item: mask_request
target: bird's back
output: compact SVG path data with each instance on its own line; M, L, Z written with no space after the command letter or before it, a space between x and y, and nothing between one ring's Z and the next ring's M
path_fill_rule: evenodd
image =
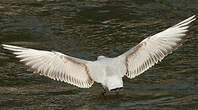
M91 63L87 64L89 69L89 71L93 80L99 83L105 83L105 81L106 81L108 77L110 77L114 76L122 78L126 72L126 68L124 64L123 60L122 60L118 58L109 58L105 57L103 58L96 60L98 61L90 62Z

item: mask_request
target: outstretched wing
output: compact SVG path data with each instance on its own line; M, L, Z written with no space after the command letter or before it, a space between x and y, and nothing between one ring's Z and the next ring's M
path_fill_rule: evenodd
M139 75L160 61L166 56L179 47L185 41L189 27L190 23L197 19L195 18L197 17L193 16L163 31L145 39L136 46L128 51L121 55L121 57L124 57L127 70L126 76L129 78L134 78L134 77Z
M91 78L89 72L87 65L86 67L86 62L87 61L68 56L58 52L54 52L38 50L25 48L16 46L2 44L3 48L6 49L13 51L14 51L13 54L15 54L17 58L18 58L22 59L19 61L23 62L35 72L40 74L41 75L47 76L52 79L57 80L63 81L81 88L87 88L91 87L94 82Z

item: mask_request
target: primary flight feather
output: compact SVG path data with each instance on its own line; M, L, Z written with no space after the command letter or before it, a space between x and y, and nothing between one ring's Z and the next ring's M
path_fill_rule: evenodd
M100 55L96 61L89 61L76 58L63 54L59 52L38 50L9 45L3 44L2 45L4 49L11 50L16 57L21 59L20 61L22 62L35 72L53 79L63 81L81 88L88 88L93 85L94 81L102 84L104 88L110 90L108 91L115 90L118 88L123 88L123 83L122 78L125 74L129 78L133 78L139 75L144 72L155 64L162 60L162 59L180 46L185 40L189 31L190 24L197 19L193 16L163 31L152 36L148 37L141 42L136 46L132 48L128 51L117 57L112 58L108 58Z

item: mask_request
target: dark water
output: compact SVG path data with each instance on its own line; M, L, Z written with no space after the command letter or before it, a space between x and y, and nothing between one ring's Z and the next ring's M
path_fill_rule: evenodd
M73 56L90 60L95 60L98 55L103 55L113 57L118 55L124 52L148 36L152 35L163 30L172 25L194 14L198 15L198 0L148 0L114 1L108 1L106 0L98 2L88 1L84 2L76 0L69 2L66 0L0 0L0 44L4 43L23 46L32 48L48 50L55 50ZM48 78L27 72L24 66L8 52L0 48L0 109L19 110L33 110L44 109L55 110L59 109L74 110L160 110L198 110L198 26L196 21L192 30L189 40L181 47L172 54L167 57L159 64L132 80L124 78L124 89L119 96L114 95L102 96L100 92L104 91L100 85L95 83L90 89L80 89L65 83L55 81Z

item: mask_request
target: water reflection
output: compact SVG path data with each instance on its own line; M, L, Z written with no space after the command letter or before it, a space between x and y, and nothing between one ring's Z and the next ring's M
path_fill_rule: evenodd
M0 43L19 45L39 49L52 50L56 50L69 55L90 60L95 60L98 55L103 55L113 57L118 55L124 52L148 36L156 33L194 14L198 14L198 4L197 0L186 1L182 0L179 2L176 0L160 0L156 1L150 0L140 0L113 2L91 2L67 1L61 0L57 1L49 0L41 1L43 0L18 0L0 0ZM96 84L90 89L79 89L70 85L52 80L26 71L26 67L21 64L10 54L6 51L0 48L0 105L1 109L63 109L90 110L94 109L103 110L125 110L129 109L134 110L141 109L157 110L155 109L166 110L184 110L197 108L198 76L197 72L198 50L197 44L198 40L197 21L193 29L193 33L187 42L173 54L168 56L167 58L144 74L132 80L124 78L124 89L119 96L113 95L109 95L105 97L101 95L102 89L100 85Z

